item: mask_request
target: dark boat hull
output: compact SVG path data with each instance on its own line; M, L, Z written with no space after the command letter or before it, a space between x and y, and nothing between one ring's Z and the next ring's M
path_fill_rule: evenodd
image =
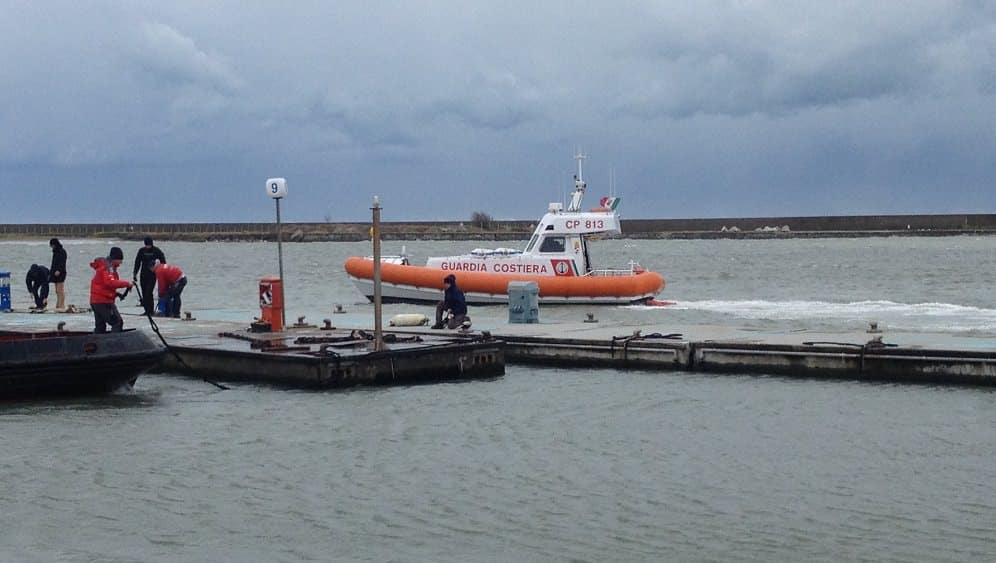
M139 375L159 363L166 351L165 347L157 344L140 331L131 330L118 333L97 334L78 332L25 333L0 331L0 399L103 393L133 384Z

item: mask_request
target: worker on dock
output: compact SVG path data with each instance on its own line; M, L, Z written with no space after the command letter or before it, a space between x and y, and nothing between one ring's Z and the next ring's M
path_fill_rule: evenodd
M454 329L462 325L467 319L467 308L464 293L457 285L455 275L449 274L444 279L444 299L437 304L436 309L435 324L430 328L435 329L441 329L445 327L450 329Z
M162 250L154 245L152 237L146 236L143 241L144 246L139 249L136 254L133 272L133 282L139 283L139 273L140 271L141 302L147 316L152 316L155 312L153 302L153 289L156 283L156 276L152 269L155 260L166 264L166 258Z
M48 242L53 253L50 270L50 281L54 283L57 300L56 307L56 312L64 312L66 304L64 287L66 278L67 257L67 253L58 238L53 238Z
M48 268L37 264L32 264L25 277L27 288L36 305L30 309L34 310L41 311L47 307L47 297L49 293L49 283L50 273Z
M113 332L121 332L123 328L123 320L115 304L115 298L122 298L125 296L116 294L118 289L124 289L129 290L135 283L119 279L118 269L124 257L123 252L119 247L112 247L107 258L97 258L89 265L95 270L90 289L90 303L95 319L95 333L100 334L107 332L107 325L110 325Z
M178 266L157 261L153 265L153 270L155 274L159 297L160 301L166 300L169 304L168 309L164 312L165 316L176 318L180 318L181 300L181 294L187 283L187 279L183 271Z

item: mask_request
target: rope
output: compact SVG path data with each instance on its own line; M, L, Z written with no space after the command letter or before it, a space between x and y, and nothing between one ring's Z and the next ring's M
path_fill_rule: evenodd
M151 327L153 331L159 338L168 351L172 353L176 360L189 371L195 372L168 343L162 335L150 312L146 310L145 315L148 319ZM230 388L207 378L202 375L202 380L222 390L229 390ZM136 283L135 288L140 300L142 300L142 293ZM123 300L127 295L131 288L129 287L123 295L119 295L119 298Z

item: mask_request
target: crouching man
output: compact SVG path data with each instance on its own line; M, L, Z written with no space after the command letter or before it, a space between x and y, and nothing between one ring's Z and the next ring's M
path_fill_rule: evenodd
M25 278L28 291L34 300L35 306L30 308L33 310L42 311L47 307L47 299L49 292L49 281L50 273L48 268L37 264L32 264Z
M101 334L107 332L107 325L111 326L112 332L120 332L123 328L123 320L115 304L118 289L129 289L133 286L132 282L120 280L117 270L123 259L123 251L118 247L112 247L107 258L97 258L89 265L95 270L90 289L90 305L94 315L95 325L95 333Z
M452 273L444 278L444 299L437 304L436 309L435 324L430 328L435 329L441 329L445 327L450 329L454 329L462 325L467 318L467 308L464 294L461 289L457 286L455 276Z
M159 297L160 301L167 300L169 304L169 308L165 311L165 315L174 318L179 318L181 309L181 294L187 283L187 279L184 273L180 268L173 264L169 264L156 261L153 265L153 270L155 274Z

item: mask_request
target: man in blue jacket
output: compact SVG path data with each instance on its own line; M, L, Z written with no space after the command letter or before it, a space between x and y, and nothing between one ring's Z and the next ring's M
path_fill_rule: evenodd
M463 291L456 284L456 280L454 275L450 274L444 278L444 299L437 304L436 309L436 315L435 324L430 328L437 329L445 328L454 329L462 325L467 318L467 308Z

